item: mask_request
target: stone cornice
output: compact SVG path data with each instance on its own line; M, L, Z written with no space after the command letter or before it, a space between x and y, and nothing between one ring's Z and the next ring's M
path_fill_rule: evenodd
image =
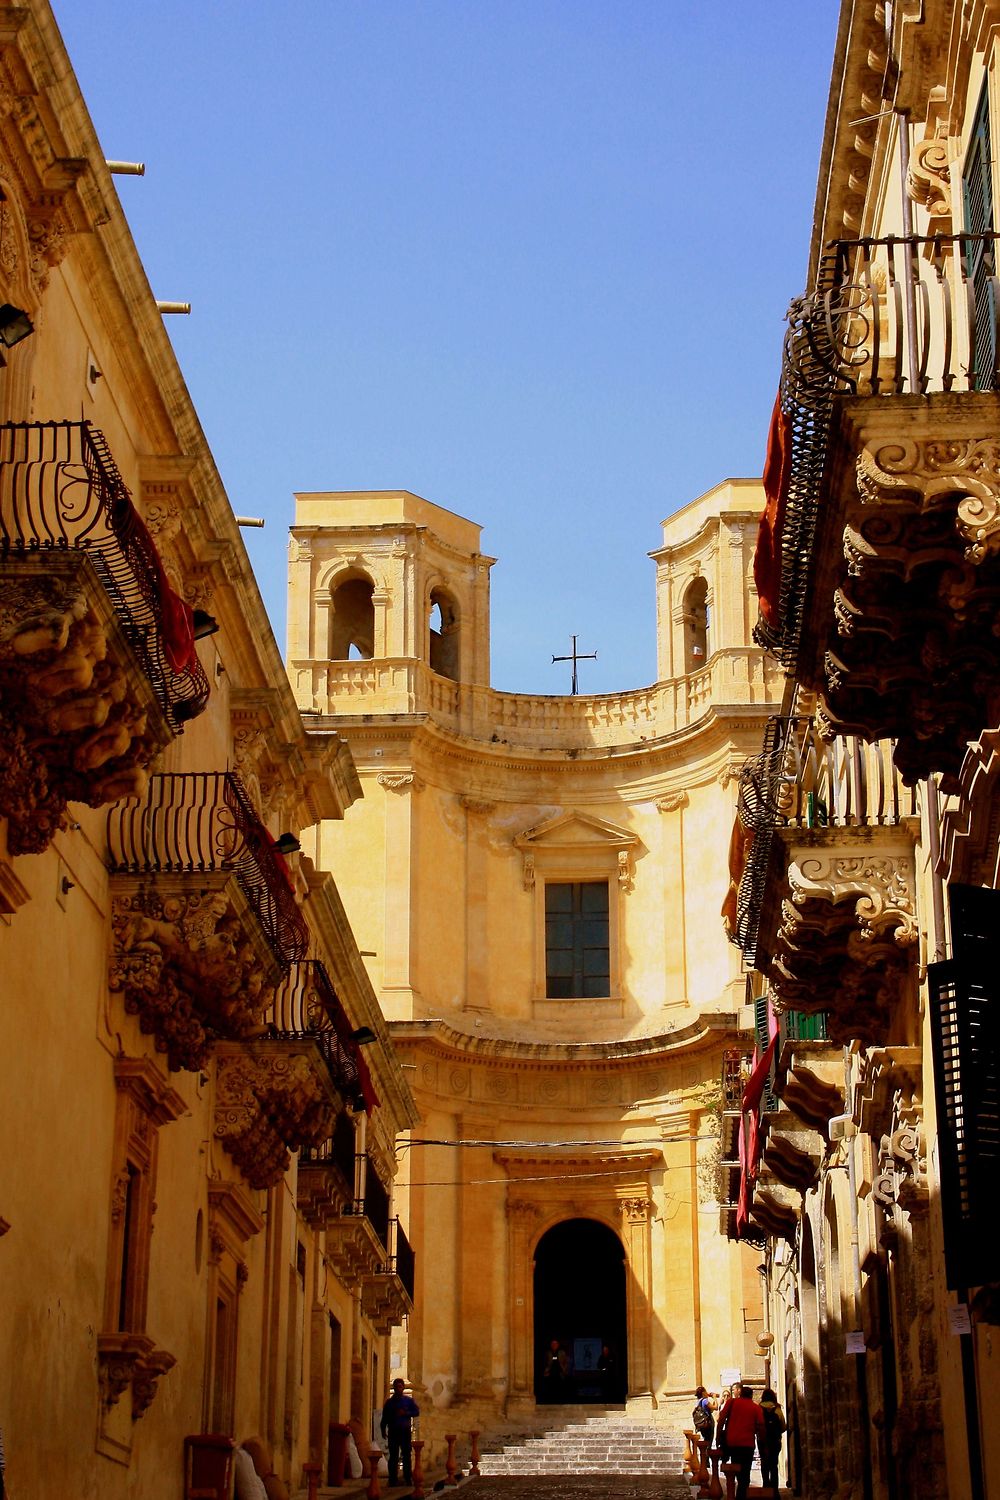
M549 1176L556 1179L569 1173L576 1177L583 1174L605 1175L611 1170L624 1177L632 1173L640 1174L663 1166L663 1153L658 1150L629 1150L626 1142L621 1149L596 1153L590 1152L554 1151L544 1154L529 1150L497 1151L493 1152L493 1160L510 1173L512 1186L519 1183L518 1172Z
M395 1021L388 1023L393 1040L401 1048L419 1047L421 1051L446 1060L460 1056L467 1061L503 1064L517 1063L519 1071L548 1069L554 1064L571 1071L612 1071L627 1063L647 1067L651 1061L674 1056L678 1052L718 1048L736 1037L735 1019L731 1013L703 1014L678 1031L613 1042L539 1042L519 1041L463 1032L442 1019Z

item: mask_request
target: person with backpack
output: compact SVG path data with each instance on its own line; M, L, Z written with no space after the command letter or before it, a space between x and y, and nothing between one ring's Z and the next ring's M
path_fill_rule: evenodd
M700 1384L696 1390L696 1402L692 1414L693 1426L699 1438L707 1441L710 1449L713 1443L715 1427L714 1407L712 1399L704 1386Z
M766 1433L765 1444L761 1451L762 1484L764 1488L771 1487L777 1494L778 1488L778 1467L782 1444L782 1439L787 1425L775 1393L770 1389L765 1389L762 1394L760 1403L763 1414Z

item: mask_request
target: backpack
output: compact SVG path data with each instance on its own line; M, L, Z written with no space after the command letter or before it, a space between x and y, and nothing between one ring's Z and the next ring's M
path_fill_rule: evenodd
M692 1416L695 1429L700 1433L709 1429L713 1426L713 1419L711 1414L703 1400L699 1400L693 1410Z

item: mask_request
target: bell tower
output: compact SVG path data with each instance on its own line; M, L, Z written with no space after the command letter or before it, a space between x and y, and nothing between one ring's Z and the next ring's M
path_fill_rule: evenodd
M422 710L438 679L463 685L489 685L489 575L494 559L480 553L480 526L406 491L297 493L295 520L290 539L288 658L300 707L323 712L344 711L329 700L352 695L354 712L367 683L377 692L406 676L409 712Z

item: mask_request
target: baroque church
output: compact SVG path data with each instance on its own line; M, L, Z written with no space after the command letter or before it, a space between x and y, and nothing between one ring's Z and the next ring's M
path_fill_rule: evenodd
M601 696L504 693L490 687L490 568L477 524L406 491L297 494L291 535L287 658L276 644L239 529L117 196L115 176L138 166L105 159L48 0L0 0L0 1054L4 1059L0 1208L0 1418L10 1492L104 1500L338 1494L350 1442L371 1462L382 1401L398 1376L417 1397L427 1469L441 1474L451 1435L527 1433L607 1406L681 1434L698 1385L771 1384L789 1418L781 1481L815 1500L1000 1500L1000 1271L992 1202L1000 1156L1000 827L996 816L1000 711L1000 291L995 204L1000 200L1000 5L997 0L844 0L840 13L805 290L792 291L764 480L729 479L665 520L649 583L657 683Z

